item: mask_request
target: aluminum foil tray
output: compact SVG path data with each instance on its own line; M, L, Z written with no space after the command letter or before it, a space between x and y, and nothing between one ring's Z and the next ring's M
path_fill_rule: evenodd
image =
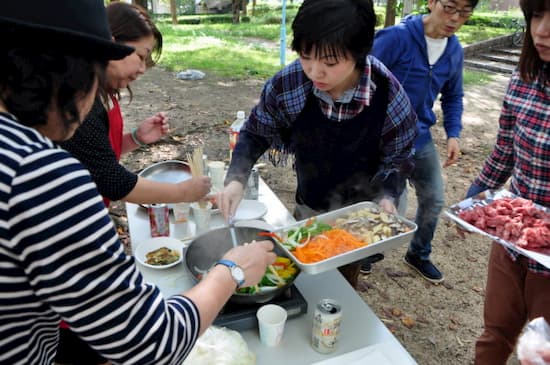
M473 233L477 233L487 237L504 246L512 249L538 262L548 268L550 268L550 249L541 249L540 251L528 250L518 246L513 243L487 232L467 222L460 218L459 213L466 210L472 209L477 206L482 206L487 205L496 200L504 198L514 198L518 196L505 189L499 190L487 190L473 197L464 200L451 206L445 211L445 215L460 226L463 230ZM534 204L537 208L545 212L550 213L549 209L540 205Z
M314 263L303 263L293 255L292 251L287 248L277 241L277 243L305 274L318 274L362 259L372 255L396 248L405 244L408 244L417 228L415 223L400 216L397 216L398 220L405 225L410 228L410 231L396 235L386 239L381 240L360 248ZM379 208L378 204L371 202L362 202L315 216L318 221L333 225L337 218L342 218L348 216L348 214L368 208ZM306 219L284 227L274 232L280 235L284 235L288 230L302 226L309 220Z

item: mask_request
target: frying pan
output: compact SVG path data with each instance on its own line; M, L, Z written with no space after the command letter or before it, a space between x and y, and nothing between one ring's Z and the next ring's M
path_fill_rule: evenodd
M215 262L222 258L223 255L233 247L229 228L224 227L209 231L197 237L191 242L186 251L185 258L185 265L194 278L197 282ZM287 288L290 287L300 272L296 276L285 285L268 291L253 294L241 293L234 293L230 299L231 302L243 304L264 303L269 301L284 293ZM246 242L265 240L269 240L274 241L269 237L258 236L260 232L268 232L261 229L249 227L235 227L235 232L238 244L241 245ZM285 252L276 245L274 250L277 255L286 257Z

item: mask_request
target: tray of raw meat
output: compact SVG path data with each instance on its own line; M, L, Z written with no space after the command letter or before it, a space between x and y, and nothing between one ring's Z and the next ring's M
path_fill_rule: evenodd
M506 190L487 190L473 197L464 200L448 208L444 213L467 231L479 233L489 237L499 243L535 260L550 269L550 210L529 200L517 196Z

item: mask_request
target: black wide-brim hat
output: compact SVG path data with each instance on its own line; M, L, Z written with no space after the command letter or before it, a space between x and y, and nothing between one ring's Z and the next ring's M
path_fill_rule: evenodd
M88 57L99 60L116 60L121 59L132 53L134 48L113 42L106 14L105 7L102 0L11 0L2 2L0 13L0 29L2 36L2 48L9 47L41 47L45 49L61 49L64 53Z

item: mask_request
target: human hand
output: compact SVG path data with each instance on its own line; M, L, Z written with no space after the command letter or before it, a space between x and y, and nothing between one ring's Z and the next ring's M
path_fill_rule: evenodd
M386 211L390 213L395 214L397 213L397 209L394 203L393 204L393 199L389 198L382 198L379 202L379 206Z
M242 268L245 274L245 281L243 287L256 285L264 275L267 267L275 262L276 255L273 251L274 246L272 241L267 240L254 242L249 244L247 243L233 248L224 255L223 258L233 261Z
M236 181L231 181L222 191L218 193L216 199L218 206L224 217L227 221L230 217L234 216L238 206L243 197L244 193L244 187L240 182Z
M137 129L137 136L139 140L146 144L153 143L157 141L162 137L169 133L169 126L168 119L164 112L159 112L154 115L146 119L141 123Z
M535 352L539 355L539 359L543 360L545 364L546 364L550 363L550 349L540 349ZM540 361L537 360L533 361L530 359L524 359L520 361L521 365L540 365Z
M182 202L194 202L199 200L205 197L209 192L211 188L211 181L210 177L206 176L199 176L197 177L192 177L192 178L179 183L178 184L180 187L181 195L183 198Z
M457 162L460 155L460 150L458 140L458 138L449 138L447 142L447 159L444 164L443 167L445 168Z
M522 365L537 365L550 364L550 327L544 317L537 317L529 322L521 335L518 339L516 349L518 358Z

